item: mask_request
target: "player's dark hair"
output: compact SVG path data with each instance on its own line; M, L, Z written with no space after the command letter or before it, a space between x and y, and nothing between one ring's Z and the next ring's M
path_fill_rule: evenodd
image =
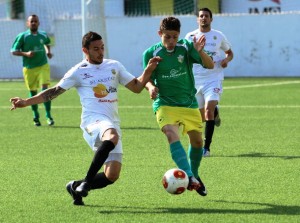
M205 11L209 13L211 18L213 18L213 16L211 10L208 8L202 8L198 10L200 11L198 12L203 11Z
M29 21L29 18L33 17L31 18L37 18L35 19L39 20L39 17L35 14L31 14L33 15L28 16L27 21Z
M33 15L28 16L28 18L31 17L39 17L35 14L31 14Z
M162 19L160 23L160 31L168 30L171 31L176 31L180 32L181 23L180 23L179 19L178 19L174 17L167 17L163 19Z
M83 36L82 41L82 47L88 49L89 49L89 47L91 43L92 42L98 40L102 40L102 38L98 33L90 31L90 32L87 33Z

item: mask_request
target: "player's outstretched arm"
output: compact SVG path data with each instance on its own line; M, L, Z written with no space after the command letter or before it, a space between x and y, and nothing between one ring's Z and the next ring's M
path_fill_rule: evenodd
M54 86L54 87L47 89L32 97L31 98L23 99L19 97L15 97L10 99L10 101L12 105L11 110L15 110L17 108L21 108L35 104L39 104L53 99L55 98L66 91L66 90L58 86Z
M150 59L148 63L146 68L145 68L143 73L137 78L134 79L127 84L126 87L135 93L140 93L144 88L147 82L149 81L153 71L154 71L157 66L158 63L162 60L161 58L157 56Z

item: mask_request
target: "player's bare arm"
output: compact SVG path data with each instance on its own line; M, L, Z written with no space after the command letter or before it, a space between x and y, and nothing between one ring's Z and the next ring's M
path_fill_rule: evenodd
M41 92L38 94L30 98L24 99L17 97L9 99L12 104L11 110L15 110L17 108L22 108L31 105L35 104L39 104L47 101L52 100L66 91L66 90L58 86L55 86L53 87Z
M134 79L127 84L126 87L135 93L140 93L144 88L146 84L149 80L158 63L162 60L160 57L154 57L150 59L147 66L144 70L143 74L137 78Z
M53 53L52 55L50 45L45 45L46 53L47 57L50 59L53 57Z
M221 65L224 69L225 68L227 67L229 62L233 59L233 52L230 48L229 50L225 52L226 56L226 57L225 59L221 61Z
M194 37L193 41L194 43L194 48L198 51L200 56L202 60L203 65L208 69L213 69L214 67L214 63L211 57L207 54L206 54L204 50L203 51L206 41L206 39L204 35L203 35L197 40L195 36Z
M34 52L32 51L25 52L19 51L15 51L11 53L16 56L22 56L29 57L29 58L34 56Z

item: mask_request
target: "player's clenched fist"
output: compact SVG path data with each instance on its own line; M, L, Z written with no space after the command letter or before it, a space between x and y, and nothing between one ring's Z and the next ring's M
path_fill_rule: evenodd
M17 97L13 98L11 98L10 101L12 105L11 109L9 110L15 110L17 108L21 108L26 107L26 101L21 98Z

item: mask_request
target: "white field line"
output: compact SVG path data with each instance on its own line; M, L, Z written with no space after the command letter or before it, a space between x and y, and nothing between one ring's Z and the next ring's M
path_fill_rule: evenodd
M288 81L272 83L258 84L248 85L234 86L224 87L225 90L232 89L250 88L255 87L253 88L269 86L274 86L292 84L299 84L300 80L298 81ZM272 106L264 105L223 105L220 107L225 108L281 108L279 109L286 108L300 108L300 105L276 105ZM52 106L52 108L59 109L81 109L81 106ZM119 108L137 109L152 108L152 106L119 106ZM0 89L0 91L9 90L13 90L15 91L17 89L11 89L8 88L4 89ZM0 106L1 109L6 109L11 108L8 106ZM43 108L42 105L41 108Z
M288 81L272 83L258 84L249 85L233 86L224 87L223 89L227 90L230 89L237 89L257 87L274 86L282 85L293 84L298 84L300 83L300 79L299 81Z
M248 85L232 86L224 87L224 89L235 89L248 88L257 87L274 86L282 85L293 84L300 84L300 80L297 80L293 81L287 81L271 83L259 84ZM6 88L0 88L0 91L24 91L24 89ZM126 88L122 88L118 90L127 90Z

